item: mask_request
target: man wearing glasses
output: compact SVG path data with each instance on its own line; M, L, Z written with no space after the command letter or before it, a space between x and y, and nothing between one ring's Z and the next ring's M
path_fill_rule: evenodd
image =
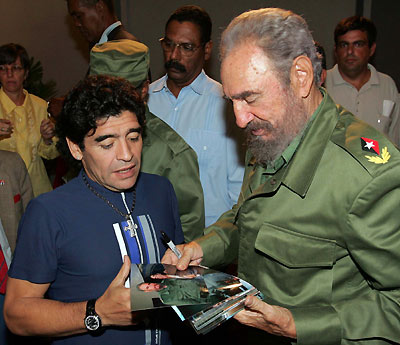
M196 152L199 160L200 178L204 193L206 221L206 226L214 223L221 214L232 207L236 202L239 194L243 176L243 160L239 152L241 145L241 140L235 140L236 136L230 131L235 130L233 113L230 117L228 104L223 98L223 93L221 85L207 76L203 69L204 64L210 57L212 48L211 33L212 26L210 17L203 9L197 6L190 5L178 8L170 17L166 24L165 35L160 41L163 50L165 66L167 74L150 85L149 104L150 111L162 119L175 129Z

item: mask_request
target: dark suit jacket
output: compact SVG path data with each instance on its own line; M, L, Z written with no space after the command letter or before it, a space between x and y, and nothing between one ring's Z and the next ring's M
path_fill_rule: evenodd
M9 243L12 251L14 251L16 242L18 225L20 219L25 210L28 203L33 197L31 182L24 162L17 153L8 151L0 150L0 218Z

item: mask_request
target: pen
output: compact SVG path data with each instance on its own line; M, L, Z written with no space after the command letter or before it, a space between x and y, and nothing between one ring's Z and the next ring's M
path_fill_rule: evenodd
M182 255L178 248L177 248L173 242L165 232L161 231L161 234L164 241L167 245L178 258L179 259L180 259Z

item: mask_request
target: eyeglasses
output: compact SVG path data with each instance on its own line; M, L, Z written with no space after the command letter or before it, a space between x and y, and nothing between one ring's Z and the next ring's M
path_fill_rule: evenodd
M197 46L195 44L189 43L177 43L170 40L164 37L159 39L162 48L165 52L169 52L174 51L175 47L179 48L181 54L188 57L193 55L196 50L203 46L204 46L204 44Z
M24 71L24 69L22 66L16 65L0 65L0 74L7 74L9 70L13 73L11 74L16 74L20 73Z

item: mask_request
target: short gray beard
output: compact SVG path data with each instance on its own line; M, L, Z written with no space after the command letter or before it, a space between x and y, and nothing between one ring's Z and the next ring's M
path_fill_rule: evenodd
M284 151L298 134L303 130L308 120L308 115L302 102L296 98L290 86L286 93L286 108L283 118L276 128L267 120L254 120L249 123L245 129L247 145L250 151L256 160L257 163L264 166L267 166L274 162ZM267 139L252 134L252 131L257 129L263 129L270 134L273 133L271 137Z

